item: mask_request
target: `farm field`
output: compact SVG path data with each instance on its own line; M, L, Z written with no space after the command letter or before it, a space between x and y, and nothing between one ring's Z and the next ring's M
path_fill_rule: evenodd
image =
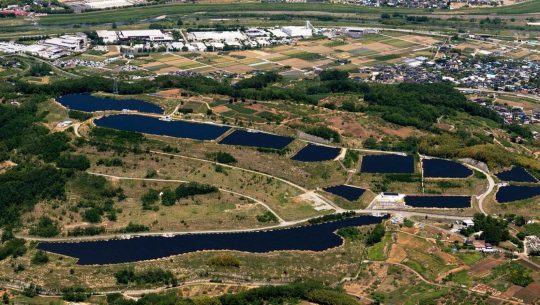
M387 35L383 33L370 35L358 39L348 38L342 38L340 44L335 44L336 41L325 39L301 40L292 45L285 45L266 47L259 50L251 50L195 53L185 52L155 53L142 54L129 61L130 65L137 67L136 71L129 73L142 74L165 74L177 72L193 72L205 75L211 75L215 73L224 73L244 75L253 72L276 71L294 78L296 72L317 69L330 69L334 68L354 72L360 67L394 62L406 57L411 58L429 53L430 47L441 39L410 35ZM110 55L90 56L83 54L72 58L87 59L102 62L115 54ZM91 74L100 72L101 68L92 73L93 68L85 68L76 67L65 70L76 73ZM103 69L110 70L118 69L126 61L112 61ZM345 60L349 64L342 64Z

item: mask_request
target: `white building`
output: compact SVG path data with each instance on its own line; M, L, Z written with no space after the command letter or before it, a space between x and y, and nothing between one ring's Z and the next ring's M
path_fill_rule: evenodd
M187 38L191 41L195 41L200 42L204 41L217 42L223 42L229 44L233 42L244 41L249 38L243 32L237 31L202 31L200 32L192 32L188 33Z
M250 28L246 30L245 29L245 34L249 37L251 38L256 37L268 37L269 35L269 33L263 29L255 28Z
M76 35L65 35L55 38L50 38L43 41L43 44L48 46L57 47L74 52L77 52L85 50L87 45L87 39L86 35L82 34L78 34Z
M282 31L290 37L304 37L304 38L308 37L312 37L313 33L313 30L305 26L286 26L281 28Z
M114 43L118 41L118 36L116 32L115 31L103 30L99 30L97 31L96 32L97 36L102 39L104 43Z
M160 30L128 30L124 31L121 31L116 34L120 40L134 40L155 41L173 41L173 37L170 34L164 33Z
M353 38L358 38L364 35L369 34L374 34L378 33L378 29L369 28L349 27L341 29L341 33L345 35L349 36Z
M279 38L285 38L290 36L281 29L270 29L269 31L274 37Z

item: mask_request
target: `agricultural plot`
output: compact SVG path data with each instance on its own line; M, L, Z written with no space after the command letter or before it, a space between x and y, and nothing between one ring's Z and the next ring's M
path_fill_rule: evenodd
M130 60L129 64L137 66L140 70L155 74L164 74L186 70L206 74L218 71L237 74L246 74L255 70L268 71L278 70L283 73L290 71L308 71L318 67L322 68L335 64L336 59L344 59L352 61L347 65L337 65L336 68L354 72L359 67L376 63L392 62L399 61L402 57L414 56L414 50L439 41L435 38L413 35L400 36L393 33L391 38L384 31L382 35L374 34L359 38L344 38L338 41L326 39L298 41L295 45L282 45L266 47L259 50L247 50L216 52L185 52L163 53L146 53ZM103 55L82 54L77 57L83 59L89 59L101 62L118 54L109 52ZM122 65L116 65L108 68L115 69ZM96 68L88 68L92 71Z

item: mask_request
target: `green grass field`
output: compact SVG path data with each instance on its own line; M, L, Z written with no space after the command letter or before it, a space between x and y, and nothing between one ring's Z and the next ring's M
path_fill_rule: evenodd
M384 7L379 7L381 8L335 4L315 4L293 3L244 3L240 4L169 4L155 5L144 7L135 7L89 12L79 14L51 15L41 18L40 24L44 25L87 24L96 24L129 21L137 21L142 19L165 15L169 16L191 14L199 12L214 13L212 12L255 11L287 11L291 12L302 11L314 11L336 13L379 14L385 12L395 12L421 14L448 13L448 11L442 11L430 12L429 10L421 9L394 8ZM540 1L530 1L508 7L464 9L452 11L453 12L476 14L488 13L509 14L531 13L540 12Z

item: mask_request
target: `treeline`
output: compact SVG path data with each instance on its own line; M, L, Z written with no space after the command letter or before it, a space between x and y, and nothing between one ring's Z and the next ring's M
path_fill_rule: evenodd
M493 111L489 109L468 101L464 95L457 90L449 83L420 84L403 83L398 85L384 85L376 84L370 85L368 91L364 94L364 98L369 104L366 111L377 113L385 120L399 125L408 126L413 126L422 129L432 129L432 125L436 122L437 118L443 115L453 115L458 111L462 111L472 115L484 117L500 123L502 122L501 118Z
M325 126L316 126L318 127L313 127L305 129L306 133L329 141L335 143L339 143L341 142L341 138L340 134L336 130L329 128Z
M166 305L170 304L181 305L211 304L216 305L254 305L277 304L293 304L303 300L317 304L324 305L354 305L358 304L356 300L341 290L336 288L330 288L315 282L298 282L280 286L265 286L234 294L225 294L218 297L206 297L194 300L181 297L173 292L162 294L148 294L144 295L137 301L125 299L121 294L111 294L107 296L107 303L110 305Z
M129 284L134 283L139 285L146 284L159 284L176 286L178 282L175 276L171 272L156 268L139 272L134 271L131 267L117 271L114 275L118 284Z
M208 194L220 191L217 187L211 185L194 182L188 182L190 183L185 183L179 186L175 189L176 199L180 199L198 195Z
M347 212L332 214L324 215L319 217L308 219L308 223L312 224L316 224L334 221L342 220L347 218L354 217L357 213L353 211L349 211Z
M349 102L343 110L348 111L366 111L380 115L383 119L396 124L407 126L412 126L422 129L433 129L432 125L436 122L437 118L443 115L452 115L460 111L487 118L500 123L501 119L496 113L489 109L468 101L465 96L448 83L423 84L405 83L397 85L360 83L348 78L348 72L329 70L322 72L317 80L303 80L289 83L285 86L272 86L272 84L282 81L281 77L274 72L262 73L240 81L232 86L226 81L222 82L202 76L181 76L165 75L156 77L155 80L142 80L131 82L120 82L118 87L121 94L135 94L153 92L159 89L170 88L179 88L202 94L220 94L238 98L261 100L287 100L300 103L317 104L319 100L327 94L336 93L351 93L365 96L364 100L369 104L365 107ZM16 89L24 93L33 94L44 93L57 96L64 94L99 91L112 92L112 80L96 76L54 82L43 85L21 82L17 83Z

